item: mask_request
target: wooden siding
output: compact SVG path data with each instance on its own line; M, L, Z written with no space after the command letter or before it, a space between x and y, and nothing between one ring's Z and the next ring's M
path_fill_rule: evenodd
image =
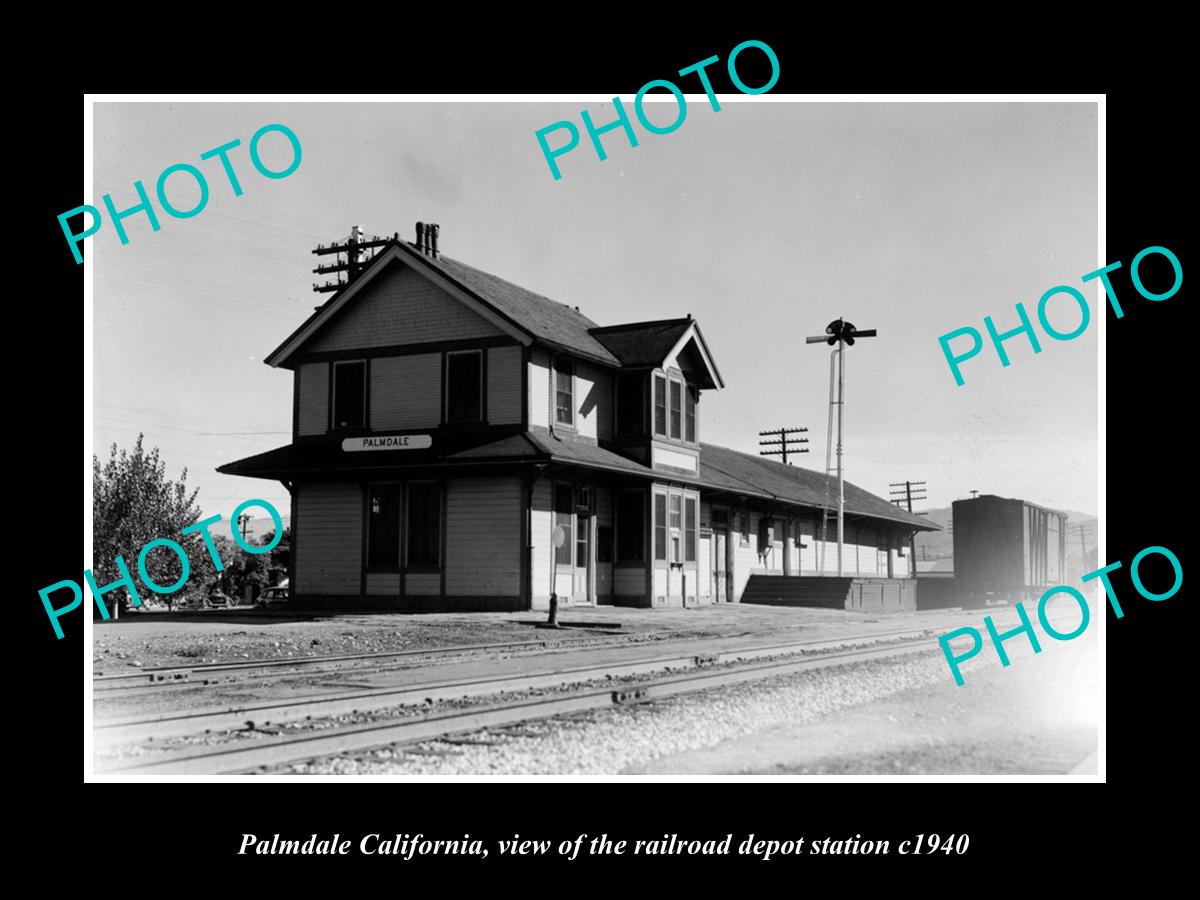
M646 598L646 570L643 565L635 566L615 566L613 575L614 597L631 598L644 602Z
M442 353L426 353L406 356L372 358L370 365L371 382L370 391L370 426L373 431L437 427L441 422L441 402Z
M548 427L550 423L549 418L550 403L549 354L535 347L530 356L528 385L529 395L528 401L529 417L529 424Z
M487 414L489 422L494 425L507 424L520 424L522 420L522 347L518 345L489 348L487 359Z
M307 363L299 366L299 380L297 410L297 435L321 435L326 433L328 425L329 379L329 363Z
M429 597L438 597L441 589L441 573L408 573L405 577L405 591L406 597L424 596Z
M548 608L550 589L551 548L552 522L550 481L543 476L533 485L532 536L533 547L532 560L533 608Z
M409 267L392 263L385 271L381 272L348 305L311 339L305 350L309 352L355 350L370 347L490 337L502 334L495 326Z
M362 521L362 490L359 485L342 483L312 484L296 484L297 502L297 533L303 535L303 551L297 553L295 593L302 594L359 595L361 588Z
M613 388L610 372L578 361L575 366L575 395L576 429L579 435L595 439L608 440L613 438Z
M367 594L371 596L381 596L395 598L398 602L400 591L400 573L373 573L369 572L366 576L366 582Z
M521 500L520 483L515 476L452 480L447 483L446 511L446 594L453 596L519 596L521 589L521 533L519 512Z

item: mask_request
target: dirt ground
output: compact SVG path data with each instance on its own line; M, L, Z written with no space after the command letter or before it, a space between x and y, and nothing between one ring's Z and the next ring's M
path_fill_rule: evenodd
M1028 651L1012 656L1012 665L1003 669L992 660L966 666L966 682L961 688L947 678L842 710L812 722L780 724L700 750L662 756L627 773L805 775L958 775L1060 775L1071 770L1097 749L1098 693L1095 640L1082 640L1068 644L1052 643L1036 656Z
M545 621L545 612L433 614L380 613L323 615L242 609L132 614L117 621L96 622L93 632L93 674L125 674L137 668L426 649L515 641L541 641L564 646L605 636L605 632L618 631L634 639L653 640L677 636L757 635L781 641L834 638L847 634L925 627L939 631L980 623L979 611L940 610L917 613L863 613L847 611L729 604L687 609L632 609L608 607L568 607L559 611L561 625L597 625L554 630L536 627Z

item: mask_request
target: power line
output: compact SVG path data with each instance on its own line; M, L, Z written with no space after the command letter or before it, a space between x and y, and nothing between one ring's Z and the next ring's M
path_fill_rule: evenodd
M790 434L799 434L809 432L807 427L799 428L785 428L769 431L759 431L759 446L773 449L760 450L760 456L781 456L783 464L788 464L788 453L805 453L809 452L808 448L799 447L799 444L808 444L808 438L791 438ZM790 447L793 443L797 447Z
M914 513L913 506L914 500L927 500L926 481L905 481L903 482L889 484L891 502L899 506L905 506L910 514L923 515L928 513ZM913 577L917 577L917 566L915 554L915 531L910 537L910 545L911 573Z

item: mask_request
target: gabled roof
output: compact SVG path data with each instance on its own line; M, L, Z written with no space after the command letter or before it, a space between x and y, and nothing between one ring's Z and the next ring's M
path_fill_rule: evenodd
M443 255L436 259L413 252L418 259L450 277L528 332L539 342L612 366L619 366L619 359L590 333L597 324L571 306L555 301Z
M434 258L418 250L409 242L397 239L392 241L370 261L358 277L319 308L276 349L265 360L269 365L290 367L290 359L302 346L389 265L399 262L423 275L500 328L527 344L538 342L611 367L620 366L619 359L590 333L597 324L571 306L558 302L445 256Z
M785 464L746 453L709 444L701 444L700 469L702 481L707 485L723 488L735 493L768 492L779 500L820 508L829 503L836 505L836 483L831 476L811 470ZM844 487L846 513L869 516L909 525L918 530L932 531L941 530L936 524L903 510L884 499L845 481Z
M593 328L590 333L613 354L625 367L652 367L661 364L686 332L692 323L690 316L685 318L633 323Z

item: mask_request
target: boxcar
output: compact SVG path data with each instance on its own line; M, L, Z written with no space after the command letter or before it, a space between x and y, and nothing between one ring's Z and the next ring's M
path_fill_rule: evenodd
M952 505L955 588L962 598L963 605L975 607L1013 603L1020 600L1037 600L1046 588L1063 583L1066 551L1066 514L1021 500L984 495L972 499L954 501Z

